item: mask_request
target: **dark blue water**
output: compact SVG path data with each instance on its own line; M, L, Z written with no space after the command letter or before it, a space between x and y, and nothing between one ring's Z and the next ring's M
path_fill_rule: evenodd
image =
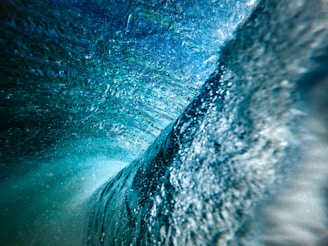
M1 129L1 157L5 162L17 160L17 157L38 153L60 142L73 140L84 141L89 138L97 138L105 141L104 146L96 144L89 148L90 153L95 148L110 155L120 155L128 149L131 161L148 146L165 126L175 119L196 93L201 84L214 69L219 48L232 32L238 22L250 11L243 3L224 2L214 7L207 1L190 4L186 2L176 3L148 3L113 1L6 1L2 3L1 26L1 61L2 91L1 100L2 106Z
M182 1L6 1L1 4L0 18L1 129L0 133L1 181L0 219L9 222L1 226L0 239L2 245L283 245L319 245L327 234L327 161L327 65L328 7L326 1L291 1L287 3L243 1Z

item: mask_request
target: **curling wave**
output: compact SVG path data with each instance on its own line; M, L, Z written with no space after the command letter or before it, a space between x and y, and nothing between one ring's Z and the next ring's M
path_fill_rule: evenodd
M307 154L315 150L305 141L313 134L304 130L304 122L315 114L308 97L318 84L327 91L327 69L328 7L328 1L296 1L282 2L266 0L259 3L252 14L238 29L234 38L226 43L221 50L217 69L203 85L199 93L174 123L168 127L146 152L98 190L92 199L92 211L89 219L87 245L240 245L257 245L275 243L279 245L315 245L327 234L326 222L321 219L288 227L282 232L278 232L276 221L267 214L260 217L260 211L268 201L276 201L289 195L283 193L281 187L291 187L303 178L327 177L327 170L317 161L309 160L301 154L305 145ZM319 170L309 172L307 177L298 177L295 173L315 163ZM326 111L315 108L325 130L324 116ZM308 232L308 236L293 234L301 227ZM320 105L324 105L326 95L316 98ZM288 199L286 204L305 213L304 207L293 207ZM314 190L327 185L318 181ZM327 213L326 207L318 205L322 200L317 205L323 213ZM320 140L325 147L326 136ZM262 227L255 227L262 220ZM317 230L311 230L314 223Z

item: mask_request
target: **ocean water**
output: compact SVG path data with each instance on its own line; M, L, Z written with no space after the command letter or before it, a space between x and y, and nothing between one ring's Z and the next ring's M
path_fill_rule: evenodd
M0 73L1 77L0 190L1 245L325 245L328 237L328 182L327 108L328 102L328 4L327 0L309 1L230 1L198 0L192 1L119 1L113 0L53 1L13 0L0 3Z

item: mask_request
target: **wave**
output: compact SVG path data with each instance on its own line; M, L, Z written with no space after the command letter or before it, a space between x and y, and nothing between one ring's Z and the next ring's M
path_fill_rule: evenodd
M41 1L11 0L0 3L0 75L1 79L0 102L0 220L7 222L0 230L0 245L169 245L325 245L327 238L327 172L328 106L327 51L328 5L326 0L280 2L272 0L256 1L205 0L193 1L150 1L66 0Z
M167 127L143 155L121 171L96 192L90 201L91 211L89 218L86 243L90 245L280 245L319 245L327 234L327 223L322 215L327 213L326 198L319 192L327 186L326 150L327 144L327 111L323 106L327 101L327 71L328 6L327 1L295 1L281 2L266 0L259 2L250 17L240 25L233 38L226 43L221 50L216 70L204 84L197 95L173 124ZM315 211L307 208L306 203L311 204Z

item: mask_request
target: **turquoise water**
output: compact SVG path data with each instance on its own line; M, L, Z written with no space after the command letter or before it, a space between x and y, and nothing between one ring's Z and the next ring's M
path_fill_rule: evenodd
M0 230L0 245L287 245L318 245L327 234L326 197L328 171L326 166L327 154L327 47L328 25L326 1L292 1L285 3L270 1L111 1L45 1L6 1L1 4L0 43L1 105L0 158L1 170L0 195L1 221L5 221Z
M87 219L81 215L81 204L94 190L108 179L118 170L139 156L154 140L157 135L183 111L211 72L215 69L219 47L230 37L237 24L245 18L251 9L246 2L221 2L213 5L211 1L201 1L197 3L161 1L145 3L140 1L12 1L1 2L0 44L1 104L0 158L1 172L1 221L11 221L1 228L1 245L38 245L79 244L82 239L83 224L87 225Z
M131 160L144 151L164 127L174 120L197 92L200 86L214 69L219 48L249 11L245 3L228 1L212 6L210 1L191 4L184 3L146 3L126 1L7 1L2 4L1 23L1 65L2 85L1 96L2 108L1 157L5 162L16 161L18 157L34 154L66 141L98 138L109 142L110 148L100 146L98 151L105 152L112 156L116 154L122 156L123 151ZM96 143L91 148L98 148Z

